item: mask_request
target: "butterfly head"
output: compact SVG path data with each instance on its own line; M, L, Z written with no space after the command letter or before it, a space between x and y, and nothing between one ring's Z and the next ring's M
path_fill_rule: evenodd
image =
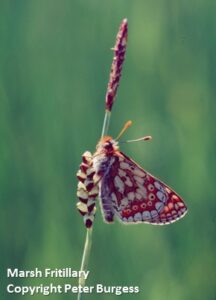
M115 151L119 149L118 142L113 139L112 137L108 136L104 136L98 143L96 147L97 152L101 152L106 154L108 155L112 155Z

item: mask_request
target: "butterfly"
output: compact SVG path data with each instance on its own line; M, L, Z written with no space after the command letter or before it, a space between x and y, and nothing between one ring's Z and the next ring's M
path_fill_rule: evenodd
M78 173L78 177L80 181L78 188L79 193L78 196L82 204L77 207L84 217L85 227L91 227L93 222L95 211L95 202L94 197L99 196L102 213L105 222L112 223L116 219L126 224L130 224L145 223L159 225L169 224L174 222L183 217L187 212L187 208L181 197L169 187L161 181L146 171L133 160L120 151L118 141L109 136L106 136L101 138L96 147L96 152L92 155L88 152L83 157L83 162ZM129 125L125 125L119 136L123 135L122 134ZM151 137L145 137L137 140L147 140Z

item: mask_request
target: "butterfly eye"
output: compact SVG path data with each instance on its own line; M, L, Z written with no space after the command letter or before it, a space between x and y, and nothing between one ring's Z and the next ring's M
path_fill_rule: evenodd
M104 148L109 151L109 150L113 150L113 144L110 142L108 142L104 144Z

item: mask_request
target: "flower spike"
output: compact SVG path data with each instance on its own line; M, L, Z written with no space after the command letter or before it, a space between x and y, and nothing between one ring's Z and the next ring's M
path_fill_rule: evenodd
M115 47L111 49L114 50L114 57L112 62L110 75L106 96L106 110L111 112L117 91L118 86L120 81L123 62L124 62L126 49L128 32L128 24L127 19L124 19L121 24L117 35Z

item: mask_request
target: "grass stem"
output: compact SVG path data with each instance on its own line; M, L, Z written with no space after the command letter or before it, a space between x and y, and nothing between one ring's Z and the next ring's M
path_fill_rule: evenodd
M83 253L80 271L87 271L88 269L89 259L91 250L92 240L92 235L93 227L89 228L88 227L86 234L86 238ZM105 113L103 125L102 130L102 137L107 134L109 128L109 124L111 115L111 112L107 110L106 109ZM82 287L86 286L85 285L85 281L86 281L83 275L79 278L79 285ZM77 300L82 300L83 298L82 293L78 293L78 295Z

